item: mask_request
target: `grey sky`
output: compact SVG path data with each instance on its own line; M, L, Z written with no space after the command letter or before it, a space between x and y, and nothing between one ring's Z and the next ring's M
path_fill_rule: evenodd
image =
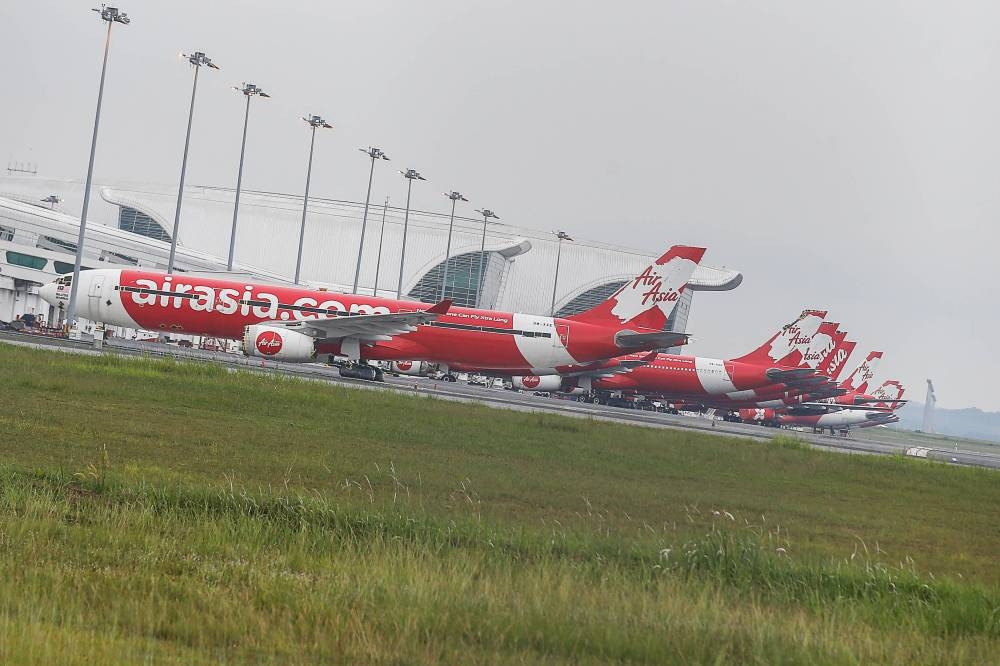
M997 122L1000 117L1000 6L989 2L519 2L209 2L121 0L134 23L115 29L97 164L97 178L174 183L178 176L191 73L178 51L204 50L223 70L202 73L188 176L189 184L234 185L243 98L228 87L249 79L275 95L252 110L245 187L298 193L303 185L308 132L299 115L322 113L336 128L318 139L312 191L321 196L362 199L368 176L357 146L381 145L394 160L374 187L373 198L405 196L395 168L418 167L432 182L414 191L415 207L445 211L444 189L460 189L475 207L488 206L512 224L571 233L657 252L675 242L707 245L706 263L738 267L747 277L734 293L697 295L689 328L697 337L692 353L739 356L805 307L824 307L860 342L858 353L875 347L886 352L881 375L902 378L915 398L922 398L926 376L934 378L940 406L1000 409L1000 369L995 342L1000 324L997 255L1000 169ZM5 93L0 108L0 154L10 159L36 162L45 176L84 178L103 39L102 24L83 1L0 4Z

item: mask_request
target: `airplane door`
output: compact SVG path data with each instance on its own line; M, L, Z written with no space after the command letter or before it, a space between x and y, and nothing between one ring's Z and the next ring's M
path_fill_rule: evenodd
M90 281L88 296L89 296L89 312L95 317L99 317L103 314L104 276L99 275L93 277Z
M568 348L569 330L569 324L555 324L556 335L553 338L553 346Z
M724 364L725 370L728 376L729 381L732 382L735 376L735 364L730 362L725 362Z

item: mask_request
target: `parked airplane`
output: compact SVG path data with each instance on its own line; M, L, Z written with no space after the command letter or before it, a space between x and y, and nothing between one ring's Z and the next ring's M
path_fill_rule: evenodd
M676 245L606 300L587 312L564 318L453 307L448 300L436 305L278 285L252 284L194 274L167 274L136 269L98 269L81 272L77 308L80 318L131 328L241 340L244 355L295 362L312 361L319 353L339 356L355 361L377 360L434 361L446 367L451 364L504 369L513 373L544 375L572 371L627 353L685 343L688 335L663 330L669 314L706 249ZM64 305L70 292L68 275L40 289L41 297L53 305Z
M868 386L883 355L882 351L874 351L869 353L854 371L838 387L844 391L842 395L816 399L808 395L806 400L780 408L741 408L739 415L742 421L754 421L774 425L807 426L816 430L845 431L857 427L868 427L896 422L898 418L893 411L905 402L900 399L904 388L898 381L887 381L873 394L867 394Z
M795 388L818 388L828 384L827 378L817 375L815 368L841 339L836 336L837 324L823 322L826 311L806 310L795 321L782 327L757 349L742 357L730 360L671 354L657 354L651 358L635 354L612 359L601 367L571 374L540 376L516 376L511 379L515 388L583 394L617 391L640 394L682 402L704 403L716 400L738 402L758 399L760 393L773 389L776 398Z

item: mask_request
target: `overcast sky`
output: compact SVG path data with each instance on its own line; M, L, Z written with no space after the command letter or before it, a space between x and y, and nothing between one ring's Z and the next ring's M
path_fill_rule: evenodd
M401 202L406 190L394 169L415 166L432 182L414 190L414 207L445 211L444 189L459 189L475 207L488 206L514 225L571 233L657 253L674 242L707 246L706 263L736 267L746 275L742 286L730 293L697 294L689 328L698 340L688 349L701 355L739 356L806 307L824 307L860 342L855 361L870 348L885 350L882 378L899 377L922 400L927 376L934 379L940 406L1000 410L998 219L1000 212L1000 39L1000 5L994 2L837 1L476 2L310 2L121 0L134 23L114 30L95 178L172 183L178 178L192 72L177 52L203 50L223 68L201 73L187 183L234 186L242 123L243 97L229 86L252 80L274 96L253 106L245 187L295 193L303 186L309 132L299 116L317 112L336 126L317 139L312 191L321 196L363 200L368 166L356 147L379 144L394 160L372 194ZM103 44L103 25L85 1L0 2L4 89L0 111L0 156L38 163L40 175L84 179Z

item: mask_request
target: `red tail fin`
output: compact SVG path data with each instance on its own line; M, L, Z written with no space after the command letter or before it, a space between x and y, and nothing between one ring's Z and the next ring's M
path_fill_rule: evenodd
M897 380L887 380L872 393L873 397L883 400L877 405L894 409L898 406L905 392L905 387Z
M784 326L757 349L731 361L759 365L778 365L797 353L798 357L793 366L798 366L801 361L801 353L806 350L813 336L818 330L828 312L817 310L804 310L796 320Z
M841 388L855 391L859 393L863 393L867 390L868 384L874 375L876 369L883 355L882 351L872 351L867 356L859 365L840 385Z
M824 362L842 341L846 334L838 330L839 323L833 322L822 322L816 332L811 338L805 350L801 352L801 361L797 367L804 367L816 369ZM789 364L794 363L794 357L789 357Z
M634 278L624 285L608 299L589 310L566 318L575 321L604 324L618 328L640 328L656 331L662 331L671 312L704 254L706 248L681 246L673 246L670 250Z
M819 372L835 380L839 377L856 345L857 342L846 340L846 333L842 340L820 365L818 369Z

